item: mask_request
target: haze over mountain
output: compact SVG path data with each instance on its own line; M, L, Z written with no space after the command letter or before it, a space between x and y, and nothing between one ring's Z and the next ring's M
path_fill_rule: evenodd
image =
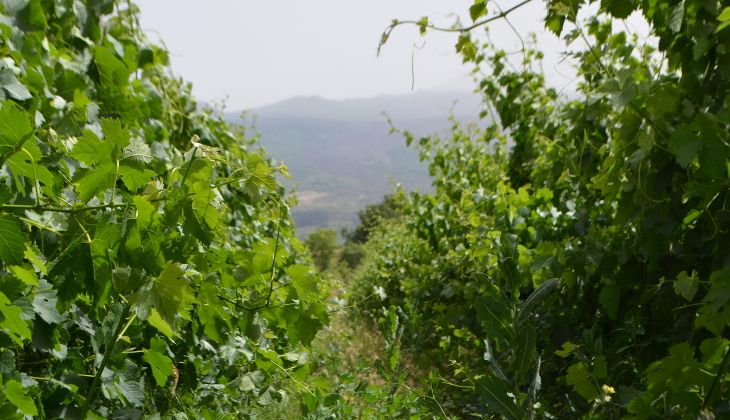
M431 188L426 164L419 161L417 149L407 147L402 136L389 134L388 117L395 127L421 135L445 132L450 125L449 115L453 114L459 121L476 121L480 110L480 98L468 92L420 91L413 94L342 100L331 100L318 97L298 97L252 110L256 128L261 134L261 144L274 159L283 161L289 168L292 178L288 185L295 188L299 203L293 213L301 236L315 228L328 227L339 229L353 226L357 221L357 212L366 205L380 201L397 183L407 190L425 190ZM228 113L227 119L238 122L238 114Z

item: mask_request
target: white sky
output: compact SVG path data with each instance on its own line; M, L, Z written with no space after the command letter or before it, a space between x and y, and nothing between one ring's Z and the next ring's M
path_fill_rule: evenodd
M411 92L411 60L414 42L420 47L423 42L414 27L396 28L380 57L375 56L380 35L392 18L416 19L427 14L436 23L448 26L454 21L453 12L465 15L472 0L138 0L134 0L141 10L141 25L154 41L161 36L170 50L173 70L194 85L194 92L199 99L207 101L227 99L229 110L249 109L295 96L314 95L336 99ZM463 65L454 50L456 35L431 32L425 37L425 46L415 51L415 89L466 90L472 88L467 75L471 68ZM544 3L535 0L514 14L513 21L521 33L538 32L541 46L550 60L555 58L560 48L556 38L543 32ZM504 48L513 50L520 44L505 24L492 28L492 38ZM517 2L512 0L499 1L504 10ZM545 73L555 73L552 64L546 63Z

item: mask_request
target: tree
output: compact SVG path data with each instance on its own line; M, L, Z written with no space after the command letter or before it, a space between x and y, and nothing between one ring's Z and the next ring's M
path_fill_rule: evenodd
M322 272L328 269L334 257L336 252L339 247L337 233L334 229L317 229L311 232L305 241L305 243L309 249L315 264L321 273Z

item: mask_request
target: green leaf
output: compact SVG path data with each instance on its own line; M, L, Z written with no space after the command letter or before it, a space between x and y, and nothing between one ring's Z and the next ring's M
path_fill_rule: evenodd
M32 398L27 395L27 391L20 382L10 379L4 385L4 392L8 400L16 406L24 415L31 416L37 416L38 412Z
M141 319L147 319L151 309L155 309L160 318L165 321L165 325L158 322L155 326L169 337L173 326L177 317L187 318L187 313L195 299L193 291L184 277L184 273L177 263L168 262L164 270L154 281L138 290L132 297L132 301Z
M55 182L53 174L43 165L39 163L42 158L41 150L36 142L26 142L21 149L7 160L8 167L15 177L18 188L22 190L23 186L22 177L25 177L33 181L29 185L35 188L35 181L39 182L45 194L51 196L55 195L53 189Z
M486 4L487 6L487 0L475 0L472 6L469 8L470 16L473 22L477 21L481 17L486 15L487 11Z
M569 341L565 341L562 345L560 350L555 350L555 354L562 358L565 358L571 355L575 350L579 348L579 346L578 346L573 343Z
M124 62L117 57L111 48L104 46L97 46L95 50L95 61L99 68L102 77L102 84L108 85L123 86L128 82L130 72Z
M42 279L39 284L33 300L33 307L36 313L48 324L55 324L63 321L66 318L60 314L57 308L57 291L52 288L54 287L43 279Z
M730 7L726 7L720 14L718 17L718 20L720 23L717 28L716 31L720 31L730 26Z
M579 362L570 366L565 377L568 384L572 386L576 392L589 402L593 401L599 393L599 390L593 381L589 370L585 362Z
M2 101L0 109L0 154L6 153L18 144L22 142L31 136L33 131L32 119L30 115L17 105L10 101Z
M11 68L4 68L0 70L0 84L6 93L12 98L20 101L24 101L33 98L27 87L20 82L16 77Z
M287 268L287 273L292 277L292 284L296 290L299 297L302 301L314 301L318 296L318 277L312 272L310 267L302 265L294 265L294 266Z
M26 322L22 319L23 315L23 310L19 307L11 304L10 300L0 291L0 314L2 314L2 318L0 321L0 326L4 332L10 336L18 345L22 345L23 341L31 338L31 331Z
M123 151L122 160L129 160L140 163L145 164L150 163L153 157L151 150L147 144L140 137L135 137L130 139L128 146L125 147Z
M685 1L680 1L675 7L670 17L668 24L670 31L674 33L678 33L682 26L685 10Z
M0 354L0 375L10 375L14 373L16 368L15 353L11 350L3 350Z
M614 284L604 284L599 295L599 302L606 311L606 313L612 320L617 318L621 295L620 287Z
M109 218L102 218L95 228L90 246L93 267L94 281L95 303L98 306L104 305L107 301L112 288L113 283L112 272L113 262L116 258L119 247L121 243L121 226L112 222Z
M696 276L696 272L693 271L691 277L685 271L681 271L678 275L673 284L673 286L675 293L681 296L688 301L692 301L698 289L699 282Z
M558 279L549 279L541 284L538 288L533 291L528 298L520 304L518 314L518 319L525 320L531 313L539 302L544 299L558 286Z
M172 361L166 354L166 345L164 341L154 336L151 341L151 348L145 351L142 359L149 364L152 370L153 375L158 386L164 386L166 383L168 378L172 375L173 369Z
M145 168L138 162L131 161L127 162L123 161L119 168L119 176L130 191L136 191L145 186L146 186L155 175L153 171Z
M513 344L514 357L511 370L515 372L520 376L524 375L531 369L538 356L536 345L537 334L533 326L521 326L518 331L516 339Z
M36 28L36 29L43 30L47 29L47 22L44 11L44 7L41 2L41 0L30 0L26 8L19 13L23 18L26 22Z
M677 161L682 167L686 167L695 157L699 151L702 145L701 138L695 135L688 127L684 126L677 129L670 137L669 142L676 156Z
M33 270L19 266L12 266L10 269L13 275L27 285L34 286L38 285L38 278Z
M635 0L602 0L602 7L611 14L614 18L624 19L628 17L636 8Z
M24 254L25 258L30 261L36 271L47 275L47 267L45 259L38 249L33 246L26 248Z
M74 177L74 181L78 194L78 198L82 203L86 203L103 192L113 187L116 179L116 166L112 161L98 165L95 169L79 170Z
M502 415L506 419L515 420L522 419L525 417L521 412L514 400L509 394L515 394L506 383L495 376L485 376L476 381L477 387L482 397L488 402L490 409L497 413Z
M507 381L507 378L496 357L495 357L488 338L486 338L482 341L484 341L485 347L485 351L483 356L484 360L488 362L493 373L497 375L502 381Z
M7 265L19 265L23 260L23 254L25 250L25 245L26 239L25 234L21 231L22 223L16 216L8 214L0 214L0 260Z
M125 405L130 405L136 407L141 407L144 402L144 378L141 374L140 370L134 363L127 359L120 371L114 371L108 370L106 375L102 375L104 393L120 401Z
M83 136L79 138L71 151L68 155L73 158L91 167L102 162L112 162L113 148L109 142L100 140L96 134L89 130L86 130Z
M121 160L123 156L123 150L130 145L130 133L128 129L122 126L122 124L119 120L104 118L101 121L101 126L104 136L104 140L110 144L115 152L114 160Z
M155 308L151 308L150 312L146 319L148 323L170 339L173 339L176 335L173 330L170 324L160 316L159 312Z
M463 58L464 62L473 61L477 58L478 50L476 46L473 42L469 34L463 34L459 36L455 47L457 52L461 54Z

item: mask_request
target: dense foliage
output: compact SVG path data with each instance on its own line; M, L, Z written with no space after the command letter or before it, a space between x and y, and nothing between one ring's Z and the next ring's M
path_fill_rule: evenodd
M404 347L422 367L432 368L434 395L443 395L440 408L456 416L499 416L503 418L723 418L730 413L728 309L730 298L730 211L730 100L730 9L727 1L601 1L584 21L577 17L588 1L548 0L546 26L563 37L578 72L577 94L568 98L547 85L541 70L541 54L526 47L516 55L493 49L476 35L493 19L510 19L489 1L475 0L469 12L475 23L468 27L438 28L426 18L412 22L422 29L458 32L457 50L483 74L479 86L490 123L478 132L455 126L450 138L406 136L408 143L416 142L429 166L436 191L432 194L412 194L404 200L404 216L375 233L367 246L370 252L357 283L359 297L376 292L385 299L366 301L376 318L398 313ZM619 21L634 13L645 17L655 42L625 32ZM394 21L383 37L384 43L403 22Z
M288 391L312 393L302 380L309 368L304 348L328 318L318 280L294 231L276 174L286 169L272 166L254 144L210 111L201 111L190 95L190 87L167 73L167 53L140 34L134 5L108 0L7 0L0 3L0 382L0 417L105 417L138 418L144 413L188 418L253 415L287 399Z

